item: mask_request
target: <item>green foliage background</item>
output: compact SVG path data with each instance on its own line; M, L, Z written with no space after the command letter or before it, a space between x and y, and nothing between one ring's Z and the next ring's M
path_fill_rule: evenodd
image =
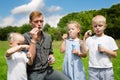
M54 26L50 26L47 22L45 25L43 31L47 32L47 33L51 34L53 40L61 40L61 35L62 37L63 33L67 33L67 28L66 24L70 21L75 21L79 22L82 27L81 36L82 37L87 30L90 29L92 30L92 26L91 24L92 18L96 15L104 15L106 17L107 21L107 29L105 31L106 34L111 36L116 39L120 39L120 31L119 33L120 29L120 3L113 5L109 8L103 8L99 10L91 10L87 11L75 12L70 13L62 17L57 25L56 29ZM31 27L29 24L24 24L21 26L0 26L4 28L0 28L0 40L6 40L7 38L7 34L11 32L17 32L24 33L28 31L30 31Z

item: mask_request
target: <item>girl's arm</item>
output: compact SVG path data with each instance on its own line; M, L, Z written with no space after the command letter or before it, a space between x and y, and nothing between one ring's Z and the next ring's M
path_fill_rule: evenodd
M64 39L60 47L60 52L63 53L65 52L65 41Z
M73 53L79 56L80 57L86 58L85 57L87 56L86 52L87 54L86 45L85 41L80 41L81 46L80 49L80 53L77 49L73 49L72 53Z
M63 39L62 43L60 47L60 52L63 53L65 52L65 47L66 49L65 44L66 46L66 40L68 36L67 34L63 34L62 39Z
M81 51L80 49L81 53L79 55L82 57L86 57L87 55L88 49L87 51L86 44L86 40L84 38L82 42L81 40L81 49L80 47Z
M91 30L87 30L89 31L85 32L83 39L81 42L81 46L80 50L81 48L80 52L81 51L78 55L81 57L86 57L87 56L88 48L87 50L86 40L91 34L92 31Z
M77 55L81 57L84 57L84 59L87 55L88 50L86 46L86 40L90 35L88 34L92 31L91 30L87 30L89 31L85 32L83 39L83 40L80 41L81 46L80 49L81 52L77 52Z

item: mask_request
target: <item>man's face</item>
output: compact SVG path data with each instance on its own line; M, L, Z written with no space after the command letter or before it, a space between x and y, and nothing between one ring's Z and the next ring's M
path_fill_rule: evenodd
M31 21L30 22L30 23L32 27L33 28L37 28L42 29L44 20L43 21L43 16L38 16L40 17L36 17Z

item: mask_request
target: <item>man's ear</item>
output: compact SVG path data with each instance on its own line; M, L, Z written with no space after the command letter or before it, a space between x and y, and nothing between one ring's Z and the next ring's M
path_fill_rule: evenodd
M29 23L31 23L31 20L29 20Z

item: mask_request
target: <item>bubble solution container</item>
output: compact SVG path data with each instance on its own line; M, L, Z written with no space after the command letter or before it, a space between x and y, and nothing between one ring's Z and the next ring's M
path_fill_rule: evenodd
M76 45L72 44L72 50L75 49L75 46Z
M98 44L98 50L99 48L101 45L102 44ZM101 54L103 54L103 52L101 51L98 52Z

